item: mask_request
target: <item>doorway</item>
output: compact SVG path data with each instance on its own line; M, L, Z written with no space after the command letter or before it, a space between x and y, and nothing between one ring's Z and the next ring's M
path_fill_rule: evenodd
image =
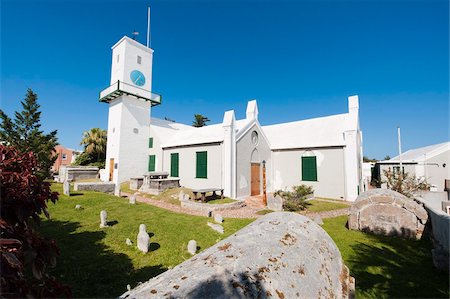
M260 195L260 163L253 163L252 161L251 166L251 196L258 195Z
M110 159L109 172L109 181L113 181L114 165L114 158L112 158Z

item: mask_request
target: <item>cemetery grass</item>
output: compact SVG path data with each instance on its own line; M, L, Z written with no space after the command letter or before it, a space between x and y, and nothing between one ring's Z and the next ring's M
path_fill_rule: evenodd
M314 200L311 200L307 201L306 211L309 212L318 212L334 210L351 207L347 204L341 203L339 202L323 201L312 199Z
M62 255L58 256L56 269L50 270L60 281L71 286L74 298L87 297L106 298L117 297L126 291L127 284L134 288L138 282L144 282L191 257L186 250L188 241L192 239L196 240L201 251L213 245L220 240L225 238L253 221L255 219L225 219L223 225L226 234L222 235L207 227L208 218L174 213L166 210L142 203L130 205L128 200L97 192L73 192L70 198L62 194L62 184L52 184L52 189L60 193L59 199L56 204L49 203L50 220L43 218L40 230L44 236L55 239ZM148 233L151 237L149 253L145 255L136 249L136 237L140 223L146 224ZM108 221L111 226L103 229L99 228L99 215L101 210L106 210L108 214ZM130 238L133 243L132 247L125 244L126 238ZM77 204L82 206L83 210L74 210Z
M346 228L347 216L325 219L323 227L336 243L351 274L356 279L356 298L450 298L448 273L436 270L433 266L431 255L431 241L426 237L421 240L407 240L396 237L381 236L355 231L351 231Z
M224 204L236 202L237 201L230 198L225 197L222 199L220 198L216 199L212 199L207 201L208 204Z

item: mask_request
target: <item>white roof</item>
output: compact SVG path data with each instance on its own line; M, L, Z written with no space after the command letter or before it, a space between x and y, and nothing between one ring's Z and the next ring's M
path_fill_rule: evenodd
M348 122L347 123L348 113L344 114L341 114L317 118L272 125L264 126L262 127L271 145L271 149L283 149L304 148L308 148L330 146L345 146L344 133L347 130Z
M450 142L445 142L443 143L437 144L419 148L406 151L406 152L402 153L402 162L422 162L428 159L440 154L446 151L450 151ZM399 155L386 161L381 161L388 163L395 163L395 162L399 163Z
M152 131L157 134L161 141L161 145L163 148L180 146L211 143L222 142L224 139L224 131L222 123L206 126L198 128L155 118L151 118L151 126L157 126L158 128ZM236 121L236 127L239 132L250 120L244 119Z

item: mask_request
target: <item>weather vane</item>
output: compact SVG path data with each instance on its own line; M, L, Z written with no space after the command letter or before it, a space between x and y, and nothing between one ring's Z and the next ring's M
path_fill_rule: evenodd
M133 36L133 40L137 40L136 39L139 34L139 32L135 30L131 33Z

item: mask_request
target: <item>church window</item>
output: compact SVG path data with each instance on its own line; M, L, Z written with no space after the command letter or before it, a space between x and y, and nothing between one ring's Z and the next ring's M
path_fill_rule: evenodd
M137 56L137 63L140 64L141 64L142 59L141 56Z

